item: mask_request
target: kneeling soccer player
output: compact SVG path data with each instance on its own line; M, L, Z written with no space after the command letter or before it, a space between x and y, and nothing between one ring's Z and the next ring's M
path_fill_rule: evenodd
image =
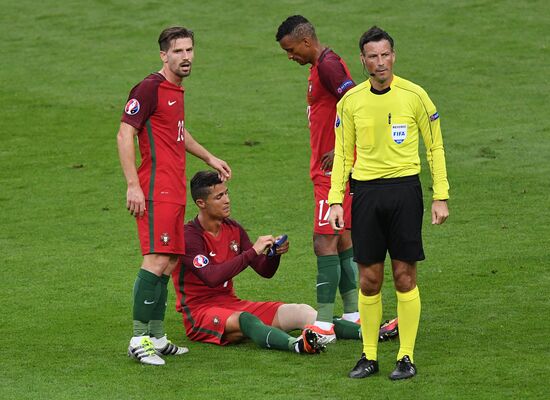
M235 295L232 279L250 265L261 277L270 278L277 272L281 256L289 250L288 240L278 247L273 258L264 254L274 243L276 238L270 235L260 236L253 245L245 231L236 221L228 218L230 214L230 200L226 184L220 180L217 173L212 171L200 171L191 179L191 191L193 199L199 210L198 216L185 225L186 253L180 264L173 272L173 280L177 295L176 309L182 313L187 335L191 340L224 345L239 342L245 338L249 338L262 348L284 350L299 353L317 354L325 347L318 342L318 334L304 327L316 321L317 311L307 304L287 304L280 302L254 302L240 299ZM359 325L346 321L339 321L336 331L346 338L360 339ZM303 334L297 338L286 332L301 329Z

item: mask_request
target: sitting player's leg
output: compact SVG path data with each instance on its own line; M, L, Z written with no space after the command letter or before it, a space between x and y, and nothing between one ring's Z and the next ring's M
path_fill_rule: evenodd
M291 351L299 353L308 353L312 354L319 353L321 349L317 342L317 336L310 330L305 329L302 336L298 338L291 336L280 329L263 323L258 317L248 312L235 312L227 321L224 336L231 342L239 341L244 337L248 337L261 348Z
M306 304L294 304L283 304L278 308L272 323L272 326L276 327L286 332L298 329L303 330L305 326L313 324L315 322L317 315L317 311L312 307Z
M164 271L160 278L160 288L161 290L159 299L153 311L152 318L149 323L149 334L156 350L159 355L182 355L189 352L188 347L178 346L172 343L167 337L164 327L164 320L167 304L168 290L167 286L170 278L171 273L179 261L179 256L172 255L167 267Z

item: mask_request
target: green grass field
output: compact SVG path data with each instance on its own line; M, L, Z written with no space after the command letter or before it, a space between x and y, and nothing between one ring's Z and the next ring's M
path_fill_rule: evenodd
M549 368L550 217L550 125L547 118L549 85L549 4L545 1L425 1L381 3L352 0L345 2L277 1L119 1L0 1L0 107L2 118L0 149L1 262L0 279L1 324L0 389L1 399L365 399L486 399L543 398ZM156 40L162 28L181 23L196 32L196 56L192 75L186 82L186 126L201 143L231 164L235 177L230 183L234 216L248 228L251 235L288 233L292 246L275 278L266 281L247 271L236 279L237 294L246 299L315 303L315 260L311 246L312 188L308 176L308 134L304 108L308 70L288 61L273 38L280 21L297 12L311 19L322 42L336 50L347 62L356 81L362 81L357 42L361 33L376 23L390 32L396 41L396 73L425 87L438 108L442 123L451 188L450 219L441 227L431 227L426 214L424 234L427 259L418 266L423 312L415 355L420 374L408 382L391 382L386 377L394 365L397 341L380 345L381 375L365 380L349 380L346 375L362 351L358 341L339 341L320 357L300 357L290 353L258 350L252 343L224 348L187 341L179 316L170 305L166 325L172 339L191 348L189 356L167 360L166 368L143 367L125 356L131 332L131 289L141 259L134 222L125 209L125 183L118 162L115 136L129 89L147 74L160 68ZM395 315L395 298L389 274L384 285L385 318ZM429 208L429 173L423 168L425 203ZM190 157L189 176L205 166ZM196 214L190 203L186 217Z

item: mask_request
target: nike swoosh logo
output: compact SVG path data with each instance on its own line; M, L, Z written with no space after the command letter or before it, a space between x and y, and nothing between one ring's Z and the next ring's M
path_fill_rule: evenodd
M317 224L321 227L324 226L329 225L329 222L320 222Z
M324 282L316 284L316 287L318 287L322 285L329 284L329 282Z
M212 257L215 257L216 255L216 253L213 253L212 250L210 253L209 251L209 255Z
M168 101L168 105L171 106L175 104L177 102L175 101Z
M153 304L156 302L154 301L150 301L146 300L145 299L144 304L148 305Z

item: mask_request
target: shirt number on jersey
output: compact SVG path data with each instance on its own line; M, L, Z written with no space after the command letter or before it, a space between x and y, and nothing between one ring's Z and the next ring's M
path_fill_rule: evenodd
M184 136L185 131L185 127L184 120L179 120L178 123L178 133L177 142L179 142L184 141L185 135Z
M330 207L327 200L320 200L319 202L318 223L319 226L325 226L329 224Z

